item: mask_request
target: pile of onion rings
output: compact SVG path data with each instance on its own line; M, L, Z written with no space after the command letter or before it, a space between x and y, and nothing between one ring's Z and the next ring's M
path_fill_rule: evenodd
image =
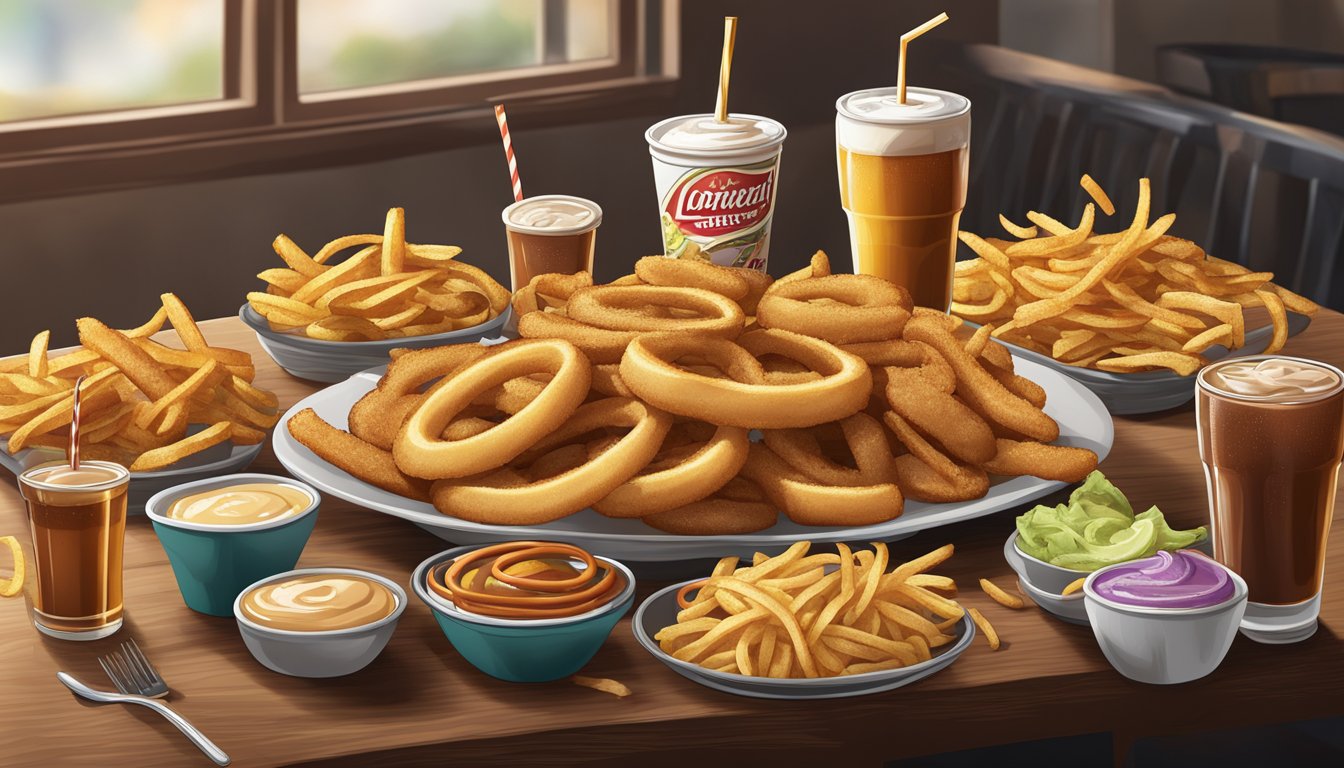
M990 474L1078 481L1097 465L1092 451L1055 445L1059 426L1043 411L1045 392L1014 371L1012 355L983 331L967 337L958 320L938 311L913 307L905 289L872 276L831 274L826 254L818 252L804 269L776 280L755 271L652 257L638 260L634 273L606 285L593 285L590 274L540 275L513 297L521 339L499 345L397 351L379 385L351 408L348 433L304 411L289 422L290 431L321 458L381 488L431 503L444 514L489 525L540 525L589 508L609 517L638 519L661 531L690 535L745 534L774 526L781 512L798 525L866 526L898 517L907 498L930 502L966 501L986 494ZM762 440L751 442L749 430L761 430Z

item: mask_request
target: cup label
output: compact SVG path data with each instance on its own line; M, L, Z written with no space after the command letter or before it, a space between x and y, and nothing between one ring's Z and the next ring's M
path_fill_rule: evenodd
M696 168L685 172L668 185L661 201L664 254L669 257L707 261L722 265L765 270L768 247L769 226L774 207L778 162L776 157L765 162L749 166Z

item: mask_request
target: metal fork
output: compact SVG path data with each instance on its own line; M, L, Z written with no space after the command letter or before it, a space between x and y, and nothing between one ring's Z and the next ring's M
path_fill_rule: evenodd
M164 680L132 639L122 643L121 649L99 659L99 663L117 688L123 694L134 694L154 698L166 698L170 690Z
M93 689L64 672L57 672L58 680L79 696L100 703L129 703L144 706L158 712L183 733L217 765L228 766L231 760L229 756L187 720L159 699L167 695L169 689L163 679L132 640L122 644L122 652L114 652L98 660L120 693L114 693Z

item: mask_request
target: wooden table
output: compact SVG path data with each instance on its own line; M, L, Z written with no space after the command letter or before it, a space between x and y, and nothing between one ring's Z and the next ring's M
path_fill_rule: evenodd
M23 600L0 600L0 765L209 765L193 746L155 713L123 706L94 706L75 698L54 680L57 669L108 688L95 659L126 637L135 637L172 686L171 703L232 755L237 766L307 765L612 764L779 759L790 765L809 758L833 765L842 749L848 765L1033 739L1102 732L1115 733L1118 754L1135 738L1344 714L1344 528L1334 527L1320 632L1304 643L1285 647L1263 646L1239 637L1221 668L1208 678L1181 686L1157 687L1128 682L1109 667L1086 627L1067 626L1035 608L1014 612L992 603L974 585L980 576L1013 582L1000 551L1013 517L1006 513L929 532L893 545L893 557L912 557L951 540L959 550L945 571L963 585L963 601L987 614L1005 640L996 654L980 640L951 668L908 688L861 698L809 704L741 699L694 685L650 658L634 641L627 617L584 672L623 680L635 693L624 700L563 682L526 686L500 682L478 672L457 655L418 600L410 605L384 654L368 668L344 679L306 680L281 676L258 665L244 648L233 620L196 614L183 605L164 553L145 517L132 518L126 534L125 629L110 639L85 644L48 639L33 629ZM1102 468L1139 505L1157 504L1182 527L1206 522L1204 481L1196 449L1192 405L1171 412L1116 420L1114 449ZM328 498L299 565L367 568L405 584L413 566L446 544L409 523ZM276 391L286 407L315 389L280 372L236 318L203 324L213 343L250 350L257 360L257 384ZM1323 311L1308 331L1289 342L1286 352L1344 365L1344 316ZM0 532L29 540L22 503L10 481L0 495ZM269 450L252 469L281 472ZM641 584L641 597L658 585Z

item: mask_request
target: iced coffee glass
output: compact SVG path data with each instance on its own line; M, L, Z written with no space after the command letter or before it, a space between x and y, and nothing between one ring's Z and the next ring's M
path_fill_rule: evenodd
M1241 575L1249 586L1249 601L1240 632L1261 643L1291 643L1307 639L1316 631L1328 533L1335 500L1337 478L1344 446L1344 373L1332 366L1313 361L1280 356L1251 356L1208 366L1198 376L1196 403L1199 447L1206 474L1215 558Z
M933 89L909 87L904 105L898 99L896 87L862 90L845 95L837 101L836 139L841 204L848 216L854 272L879 276L906 287L917 305L946 311L950 305L959 218L966 202L970 128L970 101L957 94Z
M524 287L537 275L551 273L571 274L582 271L593 271L596 231L602 220L602 208L588 199L565 195L543 195L524 199L505 208L502 214L507 233L512 290L516 291Z
M112 462L84 461L75 469L63 462L37 466L19 474L19 489L27 504L35 556L34 622L38 630L52 637L71 640L95 640L116 632L122 626L123 600L122 579L126 502L129 474L125 468Z

